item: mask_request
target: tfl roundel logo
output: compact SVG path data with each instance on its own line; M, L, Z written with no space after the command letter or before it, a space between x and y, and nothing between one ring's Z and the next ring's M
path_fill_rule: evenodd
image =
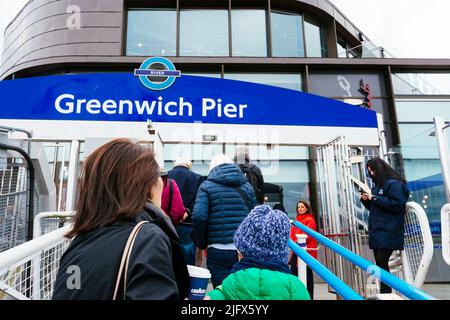
M169 60L165 58L159 57L153 57L146 60L141 64L140 68L134 70L134 75L139 77L143 85L152 90L163 90L168 88L175 82L176 78L181 76L181 72L175 69L174 64Z

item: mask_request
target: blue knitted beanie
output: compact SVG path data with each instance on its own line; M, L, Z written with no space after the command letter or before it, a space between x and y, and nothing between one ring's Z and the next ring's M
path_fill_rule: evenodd
M235 234L234 243L239 251L246 257L257 258L266 261L280 260L286 263L289 255L288 248L288 242L290 235L290 221L286 214L278 210L273 210L270 206L262 205L254 208L241 224Z

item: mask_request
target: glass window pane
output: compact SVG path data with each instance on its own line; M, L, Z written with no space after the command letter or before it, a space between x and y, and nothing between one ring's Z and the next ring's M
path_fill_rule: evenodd
M305 57L304 45L302 21L302 16L298 15L281 13L271 12L272 36L272 52L274 57Z
M303 199L309 201L310 199L309 176L308 166L306 161L284 161L268 162L265 161L261 162L256 162L261 169L265 182L283 187L283 204L290 218L295 218L295 207L299 199ZM271 194L266 194L267 197L270 204L274 205L278 201L273 201Z
M267 56L267 44L266 21L266 14L265 10L232 10L231 14L232 20L232 46L233 56Z
M405 95L446 95L450 94L450 73L445 73L439 74L397 73L398 74L393 74L392 79L395 93Z
M198 161L211 160L214 156L223 153L222 144L197 144L181 143L176 144L164 144L164 159L167 161L175 161L179 157L183 155L189 157L193 161Z
M130 10L128 14L127 45L126 54L132 56L176 56L176 11L166 10L153 10L149 11L137 10Z
M433 124L429 123L430 124L399 124L400 137L401 143L401 151L404 158L413 159L439 159L439 154L436 137L431 135L435 130Z
M265 144L259 145L246 145L248 146L233 144L226 144L225 147L226 153L230 158L234 158L237 151L241 149L246 149L248 152L251 161L266 161L289 160L309 160L309 151L308 147L286 146L273 145L269 147Z
M305 21L305 35L306 39L307 57L326 57L326 51L325 38L321 29L320 26L310 23Z
M432 123L434 117L443 117L446 121L450 121L450 100L444 101L401 101L397 100L396 103L397 117L399 122L427 122Z
M302 83L301 74L281 73L274 74L270 73L227 73L224 75L225 79L229 79L250 82L274 86L289 89L295 90L302 91Z
M345 41L338 39L337 45L338 49L338 57L341 58L347 58L347 50Z
M228 25L228 10L185 10L180 12L180 55L185 56L229 56Z

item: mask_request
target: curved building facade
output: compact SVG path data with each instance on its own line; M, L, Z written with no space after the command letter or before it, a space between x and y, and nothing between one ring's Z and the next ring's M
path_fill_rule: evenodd
M328 0L217 0L213 1L165 0L30 0L7 27L5 31L0 76L0 80L12 80L39 76L93 73L132 73L147 57L158 56L169 58L183 74L245 81L305 92L342 101L360 101L360 105L374 110L383 116L387 145L392 154L400 155L402 166L408 180L414 183L413 199L426 207L433 233L438 240L440 233L439 212L444 196L443 185L439 183L439 157L435 142L428 139L434 116L441 116L450 121L450 86L439 87L436 79L450 82L450 59L393 59L383 48L374 46L364 34ZM287 145L279 147L279 166L277 172L265 171L266 181L282 187L285 206L292 215L297 198L308 198L315 207L318 200L314 162L314 148L306 146L296 147ZM222 152L232 155L239 145L211 144L190 146L170 144L165 145L165 165L171 167L173 159L170 155L191 147L195 170L203 174L207 173L207 163L215 153ZM450 275L441 269L442 261L436 260L428 277L430 281L450 280ZM261 165L270 164L273 159L261 156L274 146L258 146L253 149L254 157Z

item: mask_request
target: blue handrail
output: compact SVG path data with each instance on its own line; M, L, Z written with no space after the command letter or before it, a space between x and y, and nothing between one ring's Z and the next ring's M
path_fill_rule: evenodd
M341 280L328 269L315 259L302 248L292 240L289 240L289 246L292 250L298 256L313 270L339 294L343 298L346 300L365 300L361 296L345 283Z
M321 234L311 229L296 221L294 225L310 236L314 238L321 243L364 270L399 292L408 298L414 300L434 300L437 299L419 289L407 283L386 271L382 269L345 248L330 240Z

